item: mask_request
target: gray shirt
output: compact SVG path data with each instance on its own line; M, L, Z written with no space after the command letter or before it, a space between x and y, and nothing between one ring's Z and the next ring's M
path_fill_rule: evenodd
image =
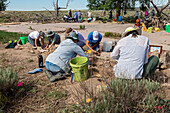
M132 79L137 79L142 78L143 71L143 67L148 61L149 43L149 41L147 37L141 36L139 34L137 38L131 36L130 34L129 36L125 37L120 40L119 41L115 47L112 53L111 52L111 57L119 62L114 66L114 68L115 76L119 78Z
M79 19L80 17L81 19L81 14L82 16L81 12L78 12L77 14Z
M77 54L81 56L87 57L88 58L84 51L83 51L81 47L80 47L70 39L65 39L67 40L62 41L58 47L53 53L49 54L49 55L46 59L46 61L50 62L54 64L55 64L61 68L65 71L67 72L69 70L68 66L69 62L72 58L76 57Z
M51 39L52 41L52 43L57 44L61 43L60 42L60 34L59 36L56 32L53 36L48 38L49 44L50 46L51 43Z

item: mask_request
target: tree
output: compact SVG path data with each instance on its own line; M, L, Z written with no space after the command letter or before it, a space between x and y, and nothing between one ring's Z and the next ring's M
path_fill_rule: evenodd
M69 0L67 0L66 6L64 7L60 7L58 6L59 0L57 0L56 3L53 1L53 5L56 12L56 16L60 15L59 14L59 10L62 9L67 9L69 2Z
M123 9L127 8L132 9L130 8L135 8L135 1L138 1L136 0L87 0L88 4L89 3L87 6L89 9L94 10L109 10L115 9L117 10L117 14L119 17L120 13L120 10Z
M170 4L170 0L166 1L168 0L139 0L141 4L142 2L149 11L150 12L152 11L150 10L155 10L156 11L156 15L153 17L152 18L152 23L156 24L156 26L162 28L163 27L162 23L163 25L163 18L164 20L163 16L167 16L165 17L169 18L169 15L168 15L163 12ZM148 7L150 6L148 5L152 5L152 7ZM148 3L149 1L149 4Z
M5 11L7 6L7 5L10 3L6 1L8 0L0 0L0 11Z

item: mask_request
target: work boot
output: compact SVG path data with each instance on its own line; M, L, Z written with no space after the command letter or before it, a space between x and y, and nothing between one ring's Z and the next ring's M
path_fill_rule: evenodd
M45 70L46 75L49 80L53 75L51 71L47 70Z
M50 82L53 82L57 80L58 79L64 78L63 77L61 73L61 72L56 73L58 74L53 75L49 78Z

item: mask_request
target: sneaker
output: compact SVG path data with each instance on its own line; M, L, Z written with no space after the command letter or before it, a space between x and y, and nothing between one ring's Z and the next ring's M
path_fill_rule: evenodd
M50 79L53 75L51 71L47 70L45 72L48 79Z
M57 74L52 76L52 77L49 78L50 82L53 82L57 80L58 79L63 78L62 74L59 72Z

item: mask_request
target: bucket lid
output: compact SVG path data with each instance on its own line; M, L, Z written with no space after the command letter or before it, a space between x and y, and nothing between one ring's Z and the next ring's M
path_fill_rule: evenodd
M71 66L76 67L81 67L87 64L88 63L88 59L85 57L76 57L72 59L71 58L70 64ZM75 64L74 61L79 59L81 62L81 64ZM83 62L82 63L82 61L83 61Z

